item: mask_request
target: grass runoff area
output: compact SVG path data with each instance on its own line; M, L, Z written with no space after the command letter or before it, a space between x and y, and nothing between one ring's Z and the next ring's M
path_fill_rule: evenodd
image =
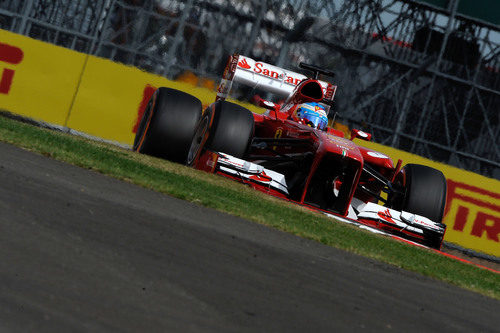
M416 247L362 230L292 204L269 196L225 178L185 167L181 165L139 154L126 149L56 131L41 128L0 116L0 140L46 156L84 168L92 170L160 192L212 208L331 246L345 250L456 285L500 300L500 274L468 265L438 254L432 251Z

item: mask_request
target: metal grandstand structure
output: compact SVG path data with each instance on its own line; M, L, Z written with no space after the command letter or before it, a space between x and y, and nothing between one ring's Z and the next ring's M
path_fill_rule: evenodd
M500 179L500 26L458 13L459 0L448 0L446 9L429 5L429 1L399 0L109 0L0 0L0 28L12 31L79 51L105 57L172 78L187 70L201 76L218 78L229 54L238 52L260 60L294 69L299 60L321 65L337 72L335 82L338 86L336 110L340 121L373 132L375 141L492 177Z

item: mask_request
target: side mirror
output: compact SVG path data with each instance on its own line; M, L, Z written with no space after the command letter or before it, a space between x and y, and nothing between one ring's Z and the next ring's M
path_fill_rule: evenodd
M274 110L276 106L273 102L265 100L261 98L258 101L258 105L262 107L270 110Z
M369 133L367 133L357 129L352 129L351 134L350 140L352 141L356 138L367 141L371 141L371 137L373 136Z

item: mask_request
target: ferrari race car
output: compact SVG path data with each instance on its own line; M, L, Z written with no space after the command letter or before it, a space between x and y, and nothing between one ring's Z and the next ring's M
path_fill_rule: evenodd
M409 164L403 167L400 159L396 164L387 156L354 143L353 139L370 140L372 135L353 128L350 139L344 138L344 134L328 126L328 116L337 86L317 79L320 74L333 77L333 73L315 66L301 63L300 67L311 72L312 78L239 55L230 56L218 89L216 100L202 112L202 104L200 100L184 92L164 87L157 89L149 101L140 122L133 146L135 151L188 165L201 170L222 175L249 185L258 190L309 207L314 210L350 219L433 248L440 248L446 227L442 222L446 199L446 180L440 171L423 165ZM262 99L258 103L267 111L262 114L253 113L242 106L226 101L233 82L249 85L285 98L281 105Z

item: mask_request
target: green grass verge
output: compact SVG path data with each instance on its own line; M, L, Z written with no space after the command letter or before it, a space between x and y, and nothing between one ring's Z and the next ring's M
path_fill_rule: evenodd
M43 129L0 116L0 140L65 162L89 169L151 189L215 209L328 245L378 260L496 298L500 300L500 274L465 264L430 251L370 233L334 220L323 215L266 195L230 180L162 160L139 154L114 146L97 142L55 131Z

